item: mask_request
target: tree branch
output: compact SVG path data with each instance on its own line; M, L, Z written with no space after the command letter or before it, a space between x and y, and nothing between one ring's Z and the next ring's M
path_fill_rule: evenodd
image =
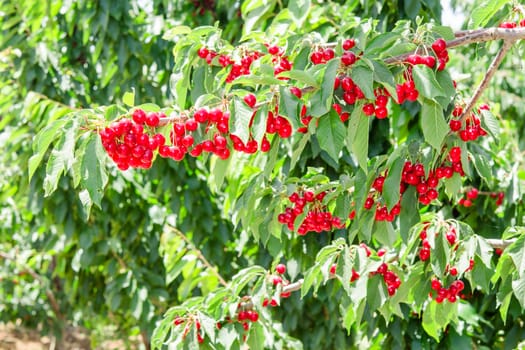
M469 116L472 110L484 91L488 86L490 81L496 72L503 59L515 42L516 41L511 39L507 39L503 41L503 45L494 59L491 63L482 81L475 91L471 99L464 110L460 118L462 121Z
M22 264L16 260L16 258L2 252L0 252L0 257L14 262L22 268L24 272L27 272L31 277L39 282L44 289L46 295L49 301L51 307L57 318L61 321L65 319L63 314L61 313L59 305L54 295L53 291L49 288L48 284L36 271L29 267L24 264Z
M166 225L167 228L176 234L188 244L192 250L196 253L197 257L209 270L213 272L218 279L221 285L227 287L228 283L224 279L219 273L216 267L213 266L206 258L198 248L194 245L192 241L185 236L181 231L174 227L169 225Z

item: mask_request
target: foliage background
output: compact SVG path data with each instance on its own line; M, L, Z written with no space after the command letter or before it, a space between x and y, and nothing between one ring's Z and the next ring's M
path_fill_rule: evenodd
M198 257L201 252L227 281L240 269L255 264L266 266L283 257L299 272L312 265L315 252L335 237L306 237L307 255L299 243L291 243L281 251L280 246L257 244L245 230L235 230L232 218L237 213L228 205L229 192L238 185L232 176L217 190L207 162L188 159L181 163L158 160L150 171L121 173L108 163L109 175L101 209L94 205L88 218L70 177L63 177L55 184L46 175L48 169L40 167L29 182L28 168L36 133L69 111L119 102L125 92L134 90L136 101L167 105L171 102L170 77L175 64L172 53L173 43L162 36L176 25L217 25L223 29L224 38L236 43L248 21L252 29L268 29L273 15L289 6L289 1L269 1L267 12L256 21L241 10L240 1L226 0L196 2L155 0L147 3L140 1L46 1L28 0L17 3L1 0L0 8L3 18L0 37L0 146L3 151L0 158L0 223L0 251L15 259L3 259L0 269L0 322L21 320L24 325L59 334L66 324L82 325L93 332L92 341L95 346L109 326L123 338L140 334L147 343L157 322L167 308L195 295L206 294L219 284L217 273L205 266ZM524 88L521 61L521 46L509 56L486 95L502 115L502 147L487 143L480 147L494 159L494 186L506 191L509 204L495 216L489 203L472 211L448 207L455 217L469 223L476 232L487 237L499 237L509 224L523 226L523 195L520 188L525 172L519 159L525 148ZM419 318L410 315L386 325L380 318L346 333L338 316L341 289L330 284L300 299L296 292L273 316L283 329L309 349L346 348L358 342L364 346L429 347L437 344L421 330ZM378 18L380 29L389 30L400 19L441 20L440 1L387 0L375 2L345 1L316 2L304 26L296 29L299 34L317 32L329 40L354 15ZM504 324L497 312L495 294L475 295L463 333L452 328L442 343L452 346L473 342L480 346L498 343L511 347L524 338L523 313L516 301L508 321ZM457 68L459 88L468 93L481 76L497 47L481 46L454 51L452 66ZM293 176L301 176L308 166L323 167L330 178L337 178L339 166L307 147ZM377 122L369 138L377 141L370 154L379 153L388 142L389 131ZM487 25L496 25L510 10L508 5ZM179 229L190 241L183 240L179 234L165 229L166 222ZM50 290L58 302L59 310L52 308L46 290ZM458 3L467 12L477 4ZM42 280L31 277L31 271L36 272ZM519 171L509 172L516 163Z

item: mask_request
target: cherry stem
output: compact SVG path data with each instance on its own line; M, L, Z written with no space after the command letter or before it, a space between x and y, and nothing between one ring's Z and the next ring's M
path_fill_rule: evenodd
M219 273L216 268L210 263L202 253L193 243L190 239L185 236L181 231L174 227L169 225L166 225L167 228L178 236L185 241L196 254L198 259L217 277L221 285L227 288L228 284L225 280Z

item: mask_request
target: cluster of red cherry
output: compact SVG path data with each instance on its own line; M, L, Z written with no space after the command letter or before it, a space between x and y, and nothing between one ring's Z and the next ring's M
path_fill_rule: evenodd
M525 27L525 19L522 19L518 22L512 22L508 21L502 22L499 26L499 28L514 29L512 28L521 27Z
M458 202L459 205L466 207L471 207L473 204L474 200L476 200L479 196L480 195L488 195L492 198L496 199L495 203L497 207L498 206L502 204L504 197L504 192L492 192L488 193L484 192L480 192L477 188L472 187L465 193L465 197L460 198Z
M151 167L155 151L164 145L165 141L165 137L161 134L152 132L158 125L161 118L166 116L162 113L146 113L141 110L136 110L133 114L132 119L124 118L111 124L107 127L99 131L103 147L111 158L117 165L120 170L126 170L130 167L147 169Z
M452 303L456 302L464 288L464 283L460 280L456 280L452 282L448 288L444 288L441 282L436 278L431 279L431 289L436 292L435 299L437 303L442 303L445 299ZM431 291L429 295L432 298L434 298L434 293Z
M291 282L285 278L284 275L286 272L286 266L283 264L278 264L275 268L275 275L270 276L273 286L283 285L284 286L288 285ZM262 306L265 307L270 306L274 307L278 306L277 300L273 298L269 299L265 298L263 301ZM291 295L291 291L282 291L280 294L280 298L283 299L289 298Z
M301 235L305 235L309 232L315 232L319 233L325 231L329 231L336 229L345 228L345 223L338 217L333 215L322 202L326 194L326 191L319 192L317 195L311 190L302 190L291 194L288 198L293 205L284 209L286 210L278 215L278 219L279 223L286 225L290 231L294 231L296 218L301 215L306 211L307 213L303 221L297 229L297 234Z
M190 331L192 326L195 326L197 337L198 343L204 343L205 332L201 328L201 324L199 320L196 316L190 315L192 316L176 316L173 322L174 326L178 327L183 324L186 324L183 331L183 335L182 336L184 340Z
M461 119L456 119L461 116L463 112L462 106L456 106L452 113L452 118L449 123L451 131L456 132L459 136L462 141L466 142L471 141L475 141L478 137L487 135L487 133L481 126L480 120L478 116L473 113L465 119L464 126ZM489 105L484 104L479 107L478 112L479 113L483 110L489 110Z
M371 275L378 274L382 275L383 279L386 284L388 293L391 297L394 295L401 284L401 280L400 279L395 272L389 270L388 265L387 263L382 263L376 271L371 273Z

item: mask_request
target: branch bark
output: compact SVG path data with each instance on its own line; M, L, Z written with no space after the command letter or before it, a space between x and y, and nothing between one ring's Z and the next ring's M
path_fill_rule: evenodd
M507 39L503 41L503 45L494 59L491 63L482 81L475 91L472 97L461 115L460 119L463 120L469 116L472 110L484 91L488 86L490 81L496 72L498 68L506 54L517 40Z

